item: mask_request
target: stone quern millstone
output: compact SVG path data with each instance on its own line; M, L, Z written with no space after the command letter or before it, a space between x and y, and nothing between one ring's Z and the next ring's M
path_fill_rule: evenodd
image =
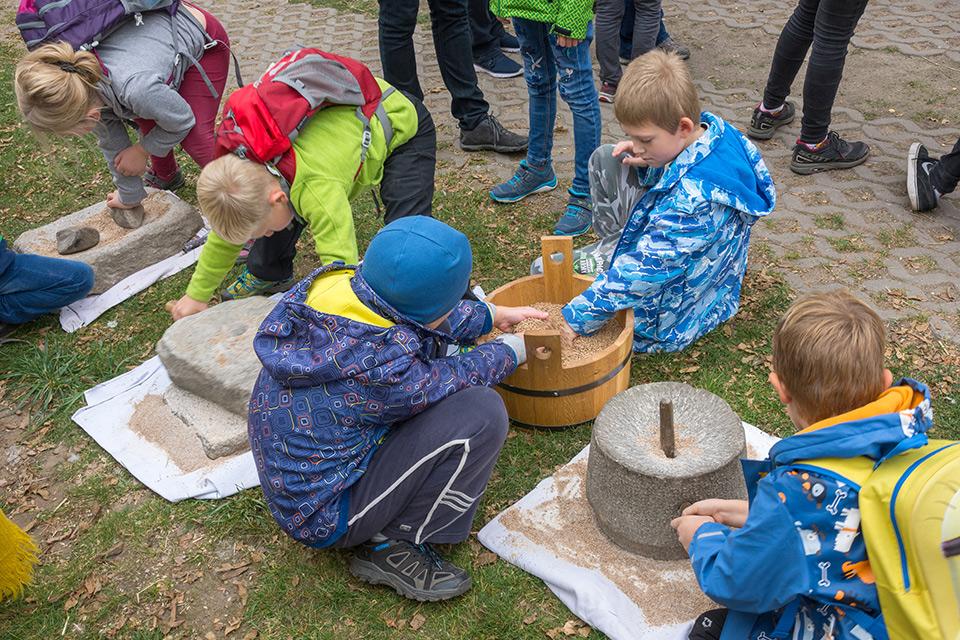
M587 474L587 496L601 530L617 545L644 556L664 560L685 558L686 554L669 523L687 506L705 498L746 499L747 493L739 460L745 453L745 438L741 420L722 399L707 391L681 383L661 382L632 387L612 398L598 415L593 427ZM659 412L661 399L672 400L675 421L676 456L668 459L660 447Z
M203 225L203 220L196 209L170 192L150 190L150 194L144 201L145 217L141 227L129 230L118 227L106 211L107 207L101 202L61 218L47 225L24 232L15 241L13 247L18 253L31 253L55 256L57 232L65 229L88 226L100 230L100 241L97 246L73 257L88 264L94 269L95 281L91 294L100 294L131 274L179 253L184 243L191 239Z
M157 352L173 383L181 388L246 418L248 404L255 381L261 369L261 364L253 349L253 338L262 321L277 303L265 297L256 296L247 299L228 301L212 307L201 313L181 319L169 327L157 344Z
M215 459L244 451L249 449L246 415L240 416L218 405L185 390L174 384L165 391L163 399L174 415L181 419L199 438L207 458Z
M101 239L98 231L90 227L80 227L59 230L56 235L57 252L62 255L69 255L85 251L97 245Z
M128 229L135 229L140 227L143 223L145 216L145 211L142 205L137 206L129 209L119 208L110 208L111 218L121 227Z

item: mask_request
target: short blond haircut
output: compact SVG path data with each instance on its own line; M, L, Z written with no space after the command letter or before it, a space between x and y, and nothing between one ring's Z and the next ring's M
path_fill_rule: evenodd
M700 101L687 65L676 55L655 49L636 58L627 66L616 92L614 104L615 117L622 124L633 126L652 124L671 132L675 132L682 117L688 117L698 126L700 121Z
M881 319L869 306L845 290L808 295L791 305L779 322L773 337L773 368L781 382L792 397L799 415L811 423L842 414L872 402L884 391L884 355L886 343L885 327Z
M103 76L101 66L95 55L87 51L76 51L67 42L57 42L44 45L25 55L17 64L14 76L14 86L18 107L25 121L35 130L44 134L67 135L88 118L89 111L100 102L97 87Z
M251 238L271 210L269 195L272 188L279 188L279 181L262 165L229 153L212 161L204 167L198 179L196 193L201 209L215 232L226 241L235 244L242 244Z

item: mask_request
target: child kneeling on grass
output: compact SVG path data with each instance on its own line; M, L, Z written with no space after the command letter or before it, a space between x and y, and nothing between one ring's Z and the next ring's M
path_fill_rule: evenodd
M627 68L616 94L614 112L629 140L599 147L590 158L590 181L594 212L594 228L601 241L596 245L574 252L578 272L597 275L592 285L563 308L565 340L597 332L619 309L634 308L634 351L679 351L737 313L752 224L773 210L776 198L774 184L757 149L735 128L716 115L701 111L698 95L687 67L678 56L654 50L637 58Z
M871 308L844 291L807 296L790 306L773 335L773 369L769 379L799 433L775 444L765 462L745 464L750 501L708 499L691 505L672 523L689 555L701 589L713 600L729 608L707 612L695 622L690 638L733 640L790 637L844 640L886 639L877 591L859 524L859 486L838 475L815 466L818 458L852 458L864 456L878 462L920 443L904 442L932 428L929 390L921 383L904 378L891 387L892 373L883 366L885 335L883 323ZM857 522L851 535L850 514Z
M461 595L472 585L468 573L439 556L431 544L460 542L467 539L478 503L506 437L508 420L502 400L491 388L526 360L522 336L509 334L454 356L445 355L451 343L469 344L495 327L504 330L527 318L546 319L546 313L527 307L513 308L460 300L468 284L473 259L466 236L430 217L415 216L394 221L375 235L359 267L337 263L322 267L291 290L263 322L253 345L264 366L253 391L249 414L249 436L262 487L273 516L288 535L311 547L356 547L350 572L369 583L388 585L407 598L434 601Z

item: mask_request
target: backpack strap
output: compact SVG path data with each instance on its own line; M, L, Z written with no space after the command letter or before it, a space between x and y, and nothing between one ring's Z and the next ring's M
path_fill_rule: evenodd
M390 86L387 90L383 92L376 109L375 114L382 126L384 133L386 148L389 150L393 135L393 130L391 122L384 106L384 102L392 93L396 91L395 87Z

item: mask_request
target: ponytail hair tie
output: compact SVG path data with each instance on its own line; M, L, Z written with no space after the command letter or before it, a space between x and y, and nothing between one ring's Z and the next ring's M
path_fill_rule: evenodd
M57 66L62 70L69 73L79 73L79 69L73 64L69 62L63 61L59 61L54 63Z

